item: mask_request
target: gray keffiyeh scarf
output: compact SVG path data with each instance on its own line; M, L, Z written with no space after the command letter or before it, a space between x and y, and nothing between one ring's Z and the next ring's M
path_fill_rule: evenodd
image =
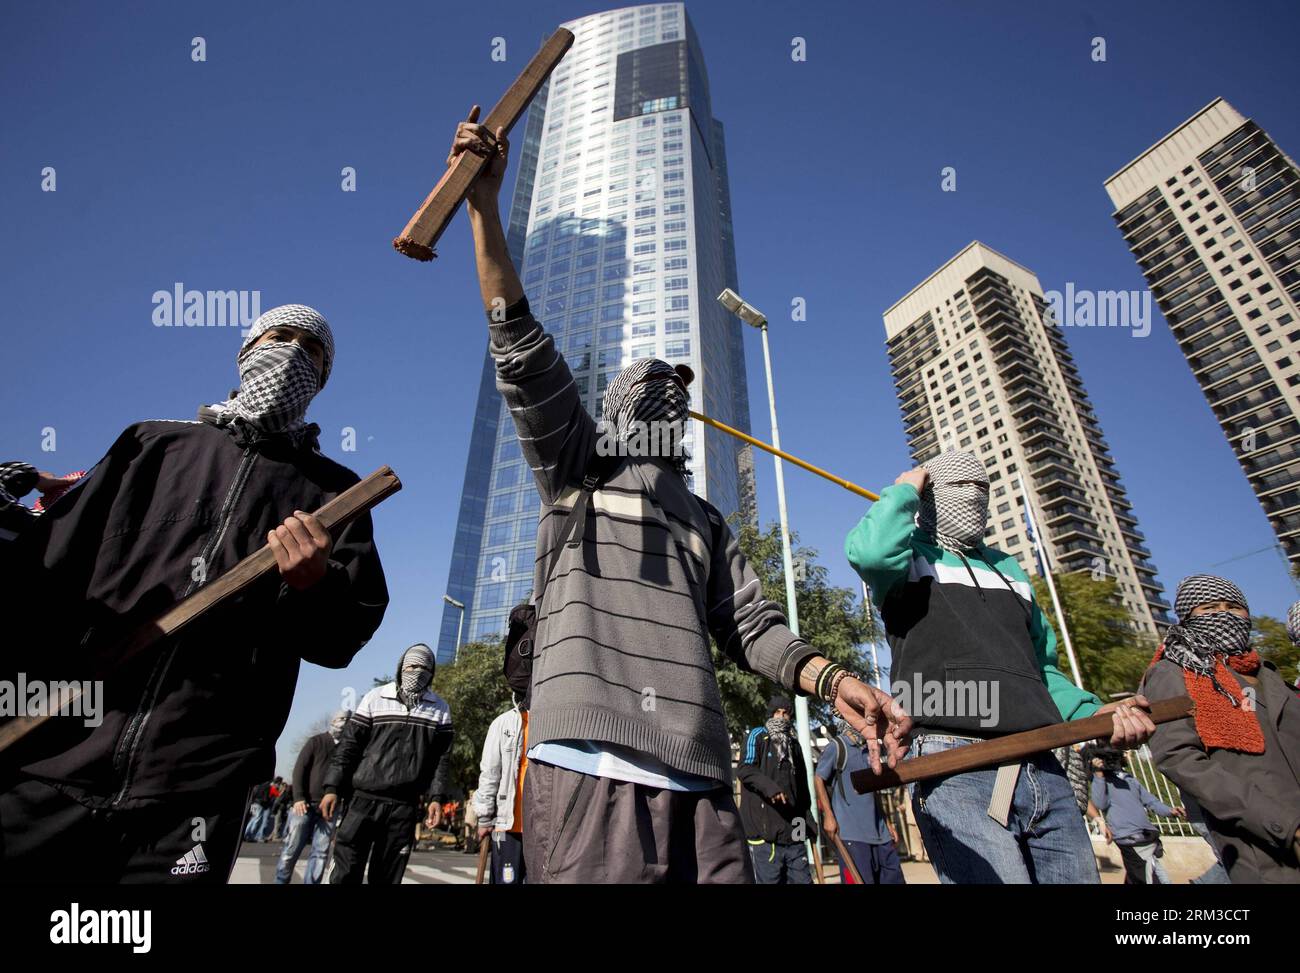
M932 536L939 546L954 553L968 550L978 545L985 532L988 518L989 480L983 464L970 452L948 451L922 464L930 475L921 496L917 519L918 526Z
M620 442L627 443L635 437L651 435L651 442L665 442L673 445L672 455L663 456L681 476L687 477L688 452L681 446L689 420L689 396L673 366L662 360L650 358L636 361L618 373L605 390L602 411L602 434L612 436ZM660 423L659 430L671 429L670 436L655 432L655 423Z

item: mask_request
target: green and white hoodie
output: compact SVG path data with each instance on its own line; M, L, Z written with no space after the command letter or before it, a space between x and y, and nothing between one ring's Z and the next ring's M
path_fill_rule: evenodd
M912 484L896 484L881 491L881 498L846 538L846 556L870 589L883 618L892 654L891 689L912 715L918 730L981 737L999 736L1092 715L1101 705L1099 698L1076 687L1057 667L1056 637L1035 599L1027 576L1013 556L981 544L963 556L944 550L914 522L920 498Z

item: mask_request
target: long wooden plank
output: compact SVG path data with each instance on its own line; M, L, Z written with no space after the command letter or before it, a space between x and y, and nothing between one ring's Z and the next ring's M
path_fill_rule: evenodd
M265 545L212 582L138 627L110 654L117 665L123 664L160 640L175 634L192 621L234 595L242 591L273 570L276 564L273 552ZM402 488L400 481L390 467L384 466L323 505L315 514L327 531L334 533ZM17 716L0 726L0 753L44 722L60 707L51 705L50 712L40 716ZM78 688L62 697L62 707L69 707L82 694Z
M893 770L882 765L882 773L878 775L868 769L851 772L850 777L857 793L866 793L940 776L944 776L1004 764L1060 747L1111 735L1113 723L1110 713L1013 734L903 761ZM1192 716L1196 710L1189 696L1180 696L1152 703L1149 716L1156 725Z
M471 152L462 152L447 170L392 244L397 251L420 261L430 261L435 257L434 246L456 213L471 187L490 160ZM560 27L544 44L481 123L493 133L500 127L509 133L550 74L574 42L574 34Z

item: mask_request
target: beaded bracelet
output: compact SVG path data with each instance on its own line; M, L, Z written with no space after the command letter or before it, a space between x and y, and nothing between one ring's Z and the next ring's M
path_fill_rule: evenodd
M818 674L814 686L814 694L823 700L827 699L827 693L830 682L838 672L844 671L842 666L832 662L823 667Z
M854 678L861 681L861 677L856 674L847 670L842 669L832 680L830 687L828 702L833 706L837 698L840 686L844 678Z

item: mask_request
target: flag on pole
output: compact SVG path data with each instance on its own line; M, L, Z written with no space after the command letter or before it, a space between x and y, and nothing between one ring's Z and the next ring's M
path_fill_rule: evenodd
M1039 576L1047 576L1050 567L1044 563L1046 555L1036 521L1022 475L1020 479L1021 494L1024 501L1023 512L1026 527L1038 570Z

